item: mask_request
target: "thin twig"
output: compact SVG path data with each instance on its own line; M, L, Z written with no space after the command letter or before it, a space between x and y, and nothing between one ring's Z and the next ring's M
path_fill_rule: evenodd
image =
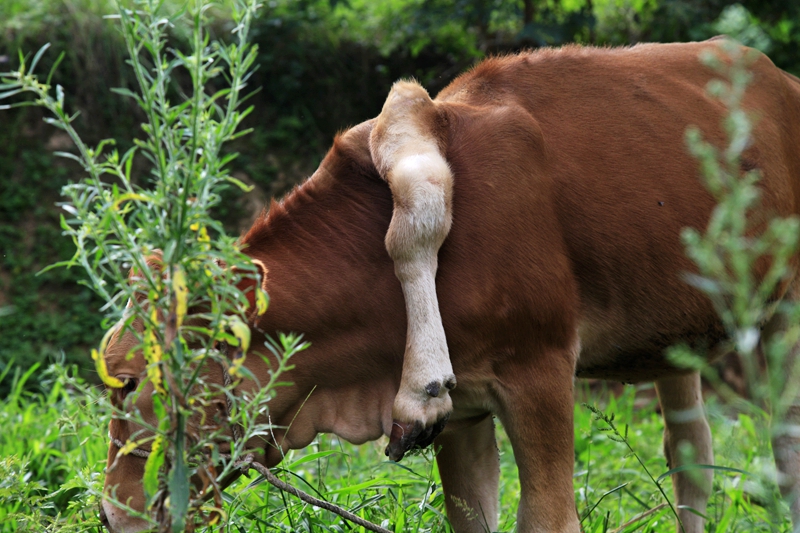
M668 503L662 503L653 508L646 511L637 516L613 530L611 530L607 533L620 533L626 528L635 523L655 513L668 506Z
M307 503L334 513L349 521L354 523L368 530L378 533L392 533L391 531L361 518L338 506L329 502L314 497L303 491L292 486L276 477L268 468L261 464L248 458L244 460L239 461L234 464L237 468L245 470L250 468L254 469L264 476L269 483L283 491L293 495Z

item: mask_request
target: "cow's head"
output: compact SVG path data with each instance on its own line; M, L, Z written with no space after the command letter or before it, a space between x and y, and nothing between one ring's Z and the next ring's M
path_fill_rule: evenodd
M318 433L329 432L356 444L391 434L393 401L400 381L406 324L402 293L383 241L392 213L392 195L371 164L367 142L370 127L367 123L340 136L314 176L256 222L243 240L248 254L262 265L271 307L263 316L253 318L251 348L245 364L261 383L266 383L275 360L264 343L279 332L300 332L311 346L293 357L293 368L280 378L293 385L279 388L269 404L270 422L276 427L270 437L247 446L260 448L263 454L256 459L270 467L278 464L287 450L306 447ZM109 374L126 384L109 392L116 406L129 412L136 407L148 423L156 423L152 402L153 386L146 378L146 361L139 351L129 356L138 343L135 333L143 328L136 322L113 333L104 355ZM146 459L139 454L121 455L115 441L124 442L132 435L146 435L139 426L127 420L114 419L110 425L110 444L105 492L139 513L144 510L143 476ZM110 531L126 533L146 529L148 524L105 498L102 506ZM206 380L223 384L222 368L209 364ZM242 392L253 383L243 382L237 390Z

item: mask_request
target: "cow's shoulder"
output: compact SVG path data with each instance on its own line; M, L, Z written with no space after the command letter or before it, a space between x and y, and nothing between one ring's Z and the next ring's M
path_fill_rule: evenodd
M475 105L502 105L511 100L530 101L537 95L546 97L573 96L627 84L635 84L645 77L656 83L669 78L691 80L704 85L711 77L719 75L701 61L703 54L716 53L723 59L725 48L749 57L748 67L759 76L779 76L779 71L764 54L722 36L707 41L683 43L646 43L622 47L604 47L569 45L558 48L548 48L489 58L457 78L437 95L437 101L457 102Z

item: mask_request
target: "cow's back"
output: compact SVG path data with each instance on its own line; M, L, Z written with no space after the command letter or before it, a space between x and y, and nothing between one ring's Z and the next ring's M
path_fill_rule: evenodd
M505 323L518 321L544 343L563 343L578 329L582 346L578 373L632 381L657 377L667 367L661 355L665 347L680 341L708 348L724 336L718 318L708 300L684 282L681 274L694 269L679 238L682 227L704 228L715 203L698 178L698 162L689 154L684 140L687 127L695 124L715 146L727 144L720 125L725 109L706 95L706 84L715 74L698 60L701 49L717 47L714 42L668 45L643 45L624 49L563 48L488 60L444 90L437 99L447 111L450 133L448 158L455 174L453 229L440 253L439 298L455 300L444 323L466 342L474 342L475 321L493 339L500 339ZM742 166L762 170L763 212L767 217L798 213L800 90L763 55L752 67L754 79L747 93L746 106L758 114L754 146L745 151Z

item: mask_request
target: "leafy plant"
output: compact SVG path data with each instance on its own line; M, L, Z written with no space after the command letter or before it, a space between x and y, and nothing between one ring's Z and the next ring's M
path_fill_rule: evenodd
M0 422L4 429L0 442L0 521L0 532L22 531L36 533L57 529L62 532L99 530L100 524L93 515L102 486L102 474L93 470L93 465L103 461L108 452L103 440L96 439L96 427L108 422L108 414L98 409L99 391L78 377L74 366L69 367L62 364L54 364L41 372L36 364L23 374L18 367L12 375L7 372L0 375L0 382L9 382L10 393L0 408ZM38 392L30 392L28 381L37 376Z
M730 348L738 353L743 367L748 400L737 398L706 365L704 360L685 346L675 347L669 355L676 364L704 371L704 375L735 405L756 420L766 420L769 426L760 428L775 443L790 436L787 417L799 394L800 367L793 357L800 335L800 303L790 300L777 304L774 296L786 292L793 277L791 262L797 255L800 220L795 216L767 220L755 210L761 198L759 169L742 171L743 156L752 143L754 116L744 108L744 95L752 77L749 68L758 52L747 51L733 40L722 40L717 52L703 54L702 61L720 75L709 83L708 92L722 103L727 111L723 125L729 144L720 150L707 141L696 127L686 132L687 145L700 164L705 185L718 203L704 233L688 227L682 233L688 255L698 267L699 275L688 275L687 279L709 297L721 319L728 338L732 340ZM771 469L756 473L761 486L754 490L763 495L776 516L783 514ZM772 525L777 530L779 520Z
M143 428L118 452L123 455L149 444L144 480L149 512L143 518L157 517L160 531L183 531L206 513L217 518L223 513L206 504L207 497L189 481L193 476L220 481L231 473L247 441L270 430L262 414L289 356L306 346L296 338L285 337L270 347L276 361L268 383L260 383L255 394L237 396L233 390L241 379L256 379L243 365L251 339L246 316L256 308L259 314L266 310L268 296L260 290L259 271L242 252L239 245L210 214L228 184L247 188L225 171L235 155L222 153L222 145L244 134L237 129L251 109L240 109L257 50L248 44L248 32L259 3L254 0L237 2L233 11L235 42L226 46L210 40L204 30L209 3L199 0L185 10L192 25L190 53L167 47L168 31L184 13L164 14L162 1L136 0L133 9L121 8L118 17L140 92L118 89L119 93L134 99L148 120L142 126L143 138L134 139L134 147L120 155L111 139L92 147L85 145L73 126L76 116L67 112L63 87L50 85L53 70L43 83L33 72L48 47L41 48L29 63L21 56L19 71L3 74L0 99L31 92L35 100L11 104L44 106L54 117L46 121L65 131L77 147L77 154L58 151L57 155L79 162L89 176L84 181L66 186L62 228L76 246L74 258L54 266L82 266L88 275L88 285L106 301L107 325L118 319L92 354L99 375L109 389L124 387L125 383L107 372L104 356L111 334L120 330L134 334L147 362L147 380L154 386L153 404L157 419L154 425L134 411L134 420ZM229 419L211 431L198 431L190 421L205 414L206 407L219 397L230 399ZM229 441L224 428L242 425L241 438L229 443L230 457L220 469L213 466L222 442ZM133 172L135 155L148 162L150 187L137 186ZM220 365L231 379L222 384L207 381L205 371L210 363ZM175 74L182 70L190 81L190 87L175 86ZM235 347L233 361L216 348L221 342ZM209 95L206 88L222 77L228 86ZM115 416L129 416L120 404L115 406ZM252 305L242 286L252 287Z

